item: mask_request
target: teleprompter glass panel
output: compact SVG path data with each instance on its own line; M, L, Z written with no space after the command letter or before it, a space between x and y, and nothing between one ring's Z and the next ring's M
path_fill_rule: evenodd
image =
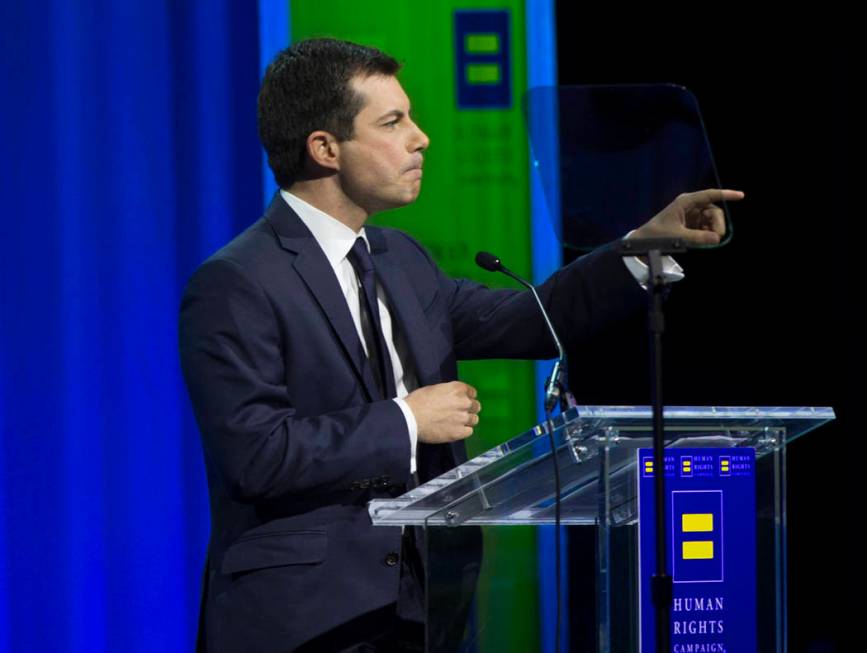
M659 212L681 193L721 187L697 100L687 88L669 84L643 85L533 87L523 96L523 109L529 134L534 172L539 178L554 230L565 246L584 251L623 237ZM727 206L722 202L718 205L724 211L726 230L720 246L731 239L732 227Z

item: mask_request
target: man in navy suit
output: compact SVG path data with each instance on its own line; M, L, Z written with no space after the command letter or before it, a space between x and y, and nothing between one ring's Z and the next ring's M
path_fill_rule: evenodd
M192 277L185 292L180 316L180 347L184 373L202 435L210 495L212 527L202 604L199 647L206 651L409 650L420 645L422 575L420 557L410 529L372 527L365 507L371 498L401 495L412 484L429 480L467 459L463 441L472 434L481 406L475 390L456 379L458 358L546 358L557 354L530 294L490 288L445 276L420 245L400 231L364 226L371 214L411 203L419 194L428 136L412 121L409 100L395 77L400 64L379 50L323 38L299 43L280 53L268 69L259 95L259 131L280 189L262 218L207 260ZM611 245L566 266L538 288L561 333L588 334L640 306L644 293ZM720 237L721 214L711 205L726 191L707 191L684 197L642 227L638 235L685 235L692 239ZM687 228L695 215L700 230Z

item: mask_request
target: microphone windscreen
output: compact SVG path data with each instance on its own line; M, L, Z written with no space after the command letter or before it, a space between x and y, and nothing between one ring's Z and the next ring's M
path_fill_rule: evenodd
M475 255L475 261L478 266L488 271L496 272L501 270L502 265L498 257L488 252L480 251Z

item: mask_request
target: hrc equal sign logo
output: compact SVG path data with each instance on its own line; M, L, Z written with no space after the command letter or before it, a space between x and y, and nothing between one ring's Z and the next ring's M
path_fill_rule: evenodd
M692 465L693 461L692 456L681 456L681 477L693 477L693 469Z
M654 467L654 461L653 457L642 457L642 476L646 478L653 477Z
M458 10L454 12L454 31L457 103L459 109L473 109L510 108L512 104L511 84L510 21L510 10L474 10Z
M685 513L681 515L681 529L683 533L712 533L714 530L713 517L713 513ZM682 542L682 556L684 560L713 559L714 555L714 544L712 540L691 540Z
M720 456L719 461L719 472L720 476L731 476L731 456Z
M674 582L686 583L691 582L719 582L723 580L723 535L722 512L722 492L718 490L711 491L672 491L673 539L673 574Z

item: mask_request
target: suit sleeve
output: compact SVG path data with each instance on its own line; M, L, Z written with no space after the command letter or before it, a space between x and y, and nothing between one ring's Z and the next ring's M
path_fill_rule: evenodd
M519 359L542 359L557 356L557 351L532 294L527 290L491 289L472 281L451 279L439 272L440 292L445 299L452 324L455 352L458 359L514 358ZM587 338L646 305L646 295L624 264L616 249L615 242L580 258L557 271L536 289L552 320L553 324L565 346Z
M285 362L276 315L260 284L240 264L228 259L214 259L203 265L189 281L180 309L179 344L183 371L204 443L205 453L233 498L252 501L295 493L325 492L347 489L354 481L387 477L393 483L403 483L409 474L410 440L404 415L394 400L375 401L316 416L299 416L297 408L291 404L285 383Z

